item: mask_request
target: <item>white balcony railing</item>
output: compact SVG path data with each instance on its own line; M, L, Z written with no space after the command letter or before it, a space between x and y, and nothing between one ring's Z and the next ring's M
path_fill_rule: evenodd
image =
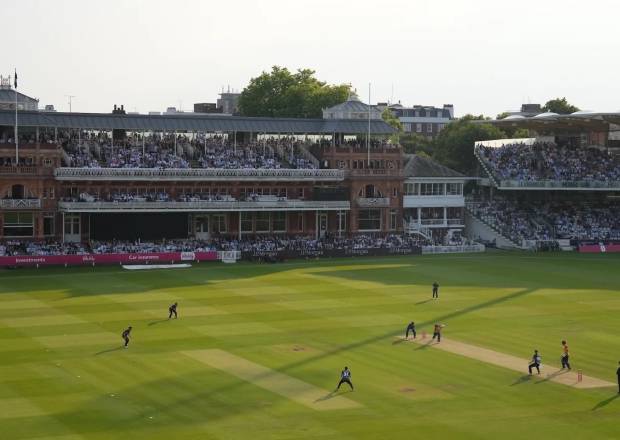
M54 174L57 180L139 180L177 181L181 180L228 181L232 179L240 181L253 181L261 179L275 181L305 180L314 181L342 181L345 177L345 171L334 169L214 169L210 168L204 169L198 168L176 169L141 168L76 168L62 167L56 169Z
M549 189L558 190L601 190L605 191L614 190L620 190L620 181L598 181L594 180L590 181L573 181L551 180L536 180L532 181L510 180L499 180L499 188L504 189L522 189L545 190Z
M418 229L422 228L435 227L446 227L450 226L457 227L464 227L464 220L459 218L447 219L426 219L422 218L418 223L418 219L412 219L408 224L409 228Z
M346 201L316 201L294 200L260 201L232 201L192 201L188 202L170 201L161 201L147 202L143 201L111 202L98 201L88 202L59 202L60 211L71 212L198 212L239 211L296 211L319 210L350 210L350 203Z
M41 199L0 199L0 208L5 209L41 209Z
M375 208L390 207L390 199L386 197L381 198L358 198L357 201L358 206L364 208Z

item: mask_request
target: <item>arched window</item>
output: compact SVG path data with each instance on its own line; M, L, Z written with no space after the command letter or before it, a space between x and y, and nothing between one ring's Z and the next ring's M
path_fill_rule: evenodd
M368 184L361 189L359 194L361 197L370 198L378 198L383 197L381 193L375 186L376 185Z

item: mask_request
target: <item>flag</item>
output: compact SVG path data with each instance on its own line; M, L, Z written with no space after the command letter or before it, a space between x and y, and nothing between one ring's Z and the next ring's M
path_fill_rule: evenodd
M15 69L14 80L14 88L17 89L17 80L18 78L16 70Z

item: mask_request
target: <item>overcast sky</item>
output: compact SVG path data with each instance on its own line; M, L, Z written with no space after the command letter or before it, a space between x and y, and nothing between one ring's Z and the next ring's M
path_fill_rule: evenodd
M522 102L541 103L552 97L563 96L584 110L620 111L620 55L620 2L613 0L524 0L508 2L497 0L419 0L397 1L278 0L172 1L136 0L68 1L2 0L0 36L3 46L0 73L7 75L17 66L20 91L40 99L40 105L54 104L57 110L68 111L67 95L75 95L72 111L109 112L116 102L130 111L161 111L171 105L191 111L195 102L214 102L223 86L241 90L251 78L274 65L315 69L318 78L332 83L352 83L365 102L368 98L368 82L372 83L371 103L393 99L405 105L431 105L454 104L457 115L480 113L492 116L505 110L518 109Z

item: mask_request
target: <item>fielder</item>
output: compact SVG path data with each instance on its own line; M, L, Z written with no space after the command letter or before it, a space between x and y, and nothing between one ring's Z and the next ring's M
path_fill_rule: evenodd
M439 284L435 281L432 286L432 298L439 298Z
M174 314L174 318L177 319L178 317L177 312L177 308L178 304L176 301L175 303L169 306L169 315L168 319L171 319Z
M351 381L351 373L347 366L345 366L341 373L341 378L336 389L337 392L343 383L347 383L350 387L353 392L353 388L354 389L353 385Z
M132 328L130 325L129 327L122 332L122 338L124 341L124 347L127 348L130 340L129 338Z

